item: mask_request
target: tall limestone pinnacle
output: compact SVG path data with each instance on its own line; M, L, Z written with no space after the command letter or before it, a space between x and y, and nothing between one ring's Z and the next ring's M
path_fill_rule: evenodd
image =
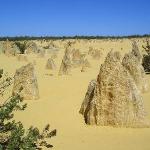
M64 56L62 60L61 67L60 65L59 75L68 75L71 71L71 50L68 48L66 48Z
M21 89L21 93L19 93L21 97L22 97L26 100L34 100L39 99L39 93L37 79L35 73L33 64L30 63L16 70L16 72L14 78L13 95L16 95Z
M134 80L128 71L122 64L120 54L117 52L110 51L112 52L109 52L104 63L101 65L99 75L98 73L97 79L90 82L86 95L81 107L80 112L84 117L85 123L91 125L111 126L118 127L148 127L149 125L146 120L145 117L145 113L143 101L140 90L138 88Z
M137 86L141 92L146 92L148 90L148 86L146 81L145 72L143 67L141 63L142 59L142 55L141 55L137 45L135 41L133 44L133 46L132 51L126 54L125 55L122 61L123 66L125 67L133 78Z

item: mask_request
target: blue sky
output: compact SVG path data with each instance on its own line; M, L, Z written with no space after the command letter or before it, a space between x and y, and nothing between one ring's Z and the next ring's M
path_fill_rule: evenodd
M120 35L143 34L150 34L150 0L0 0L0 36L18 36L22 35L39 36L47 36L45 35L54 36L58 36L89 35Z

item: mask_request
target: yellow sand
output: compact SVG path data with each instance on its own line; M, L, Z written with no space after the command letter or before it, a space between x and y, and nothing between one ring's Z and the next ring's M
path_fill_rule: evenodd
M48 123L51 125L51 130L56 128L58 132L56 137L52 138L50 143L54 145L54 150L150 150L150 128L141 129L123 128L118 128L95 126L87 126L84 122L83 117L78 113L83 100L90 80L96 78L99 71L100 65L103 61L108 51L112 48L115 50L121 50L122 54L126 52L131 49L131 41L125 39L122 44L120 41L111 42L109 41L98 41L95 43L86 43L82 41L73 46L80 49L84 51L88 51L87 48L92 45L98 48L103 48L103 55L100 61L89 59L92 67L85 72L80 72L81 68L72 70L72 75L66 76L58 76L58 72L59 68L64 52L63 46L57 40L55 43L62 48L61 49L58 56L55 60L57 67L57 71L51 71L45 70L46 61L49 56L46 56L46 58L39 58L36 56L30 56L29 61L36 62L36 65L35 65L39 88L40 94L40 99L33 101L27 101L28 107L25 111L21 112L17 112L15 116L17 120L21 120L26 127L33 125L39 127L41 130L44 125ZM27 64L29 62L20 62L14 57L7 57L3 55L0 55L0 68L4 68L11 75L13 75L16 69L23 65ZM149 115L148 118L150 121L150 91L142 96L143 97L146 109ZM150 77L147 76L149 82Z

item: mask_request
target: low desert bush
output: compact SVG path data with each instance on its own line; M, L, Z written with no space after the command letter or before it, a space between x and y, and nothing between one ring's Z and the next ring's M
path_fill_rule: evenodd
M47 142L47 139L52 138L50 137L56 136L56 130L49 131L49 126L50 128L49 124L45 126L45 127L41 133L38 128L34 127L30 127L30 128L26 130L21 122L16 122L16 120L14 118L14 112L17 111L24 111L27 106L27 104L25 104L24 105L23 100L18 93L17 95L9 97L5 102L0 105L0 150L42 150L43 147L51 148L53 146ZM3 95L4 95L8 88L11 84L13 79L9 77L3 79L3 71L0 71L0 95L0 99L3 99Z

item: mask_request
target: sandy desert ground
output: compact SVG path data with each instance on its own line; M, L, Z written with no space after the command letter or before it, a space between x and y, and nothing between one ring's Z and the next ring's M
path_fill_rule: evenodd
M131 50L131 40L125 39L124 40L110 41L99 40L91 42L86 41L82 40L77 42L74 47L86 53L91 45L96 48L101 49L102 53L100 60L94 60L89 56L89 62L91 63L91 67L85 72L80 72L81 68L77 68L72 70L71 75L58 76L59 69L64 53L64 48L60 41L56 41L55 43L59 48L58 56L55 60L57 68L55 71L47 70L45 68L46 62L49 57L48 55L42 58L35 55L28 56L28 62L19 61L14 57L8 57L3 54L0 54L0 67L7 71L10 75L14 75L16 69L30 62L35 62L36 75L37 77L40 95L40 99L36 100L24 101L29 105L25 111L16 113L15 117L18 121L22 121L26 128L32 125L39 127L41 130L44 125L48 123L51 125L51 129L57 129L57 136L51 139L51 142L54 146L53 150L150 150L150 128L119 128L96 126L90 126L85 124L84 121L83 116L79 114L79 110L84 99L88 84L91 80L96 78L99 71L100 65L104 60L107 53L112 49L119 51L121 51L122 57L126 52ZM145 108L148 114L148 118L150 121L150 89L147 93L143 94L144 104L145 102ZM139 48L141 49L143 39L138 40ZM150 82L150 75L147 75L147 82Z

